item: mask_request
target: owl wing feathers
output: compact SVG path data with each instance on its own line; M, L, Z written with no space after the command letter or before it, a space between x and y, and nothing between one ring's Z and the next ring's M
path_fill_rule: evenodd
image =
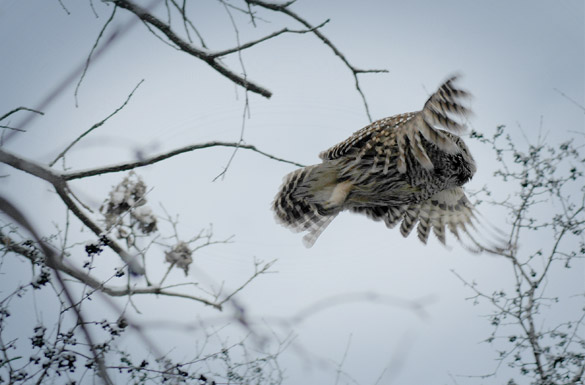
M410 205L404 215L404 219L401 225L401 232L404 237L407 237L418 223L417 230L418 237L423 243L427 243L431 230L433 231L441 243L446 244L446 226L454 234L457 239L460 239L460 231L467 232L469 227L473 227L474 214L472 205L467 198L462 188L457 187L436 193L428 199L420 203Z
M463 116L468 115L472 112L468 108L461 104L461 100L469 99L472 96L466 91L455 87L454 84L460 76L454 75L444 82L434 94L430 96L424 106L423 110L425 117L429 119L428 124L440 126L451 131L458 132L465 130L465 126L450 118L450 114L457 116Z
M402 220L405 213L409 206L407 205L400 206L395 206L385 207L381 206L367 207L354 207L350 208L351 211L357 213L366 215L369 218L375 221L384 221L384 222L388 228L393 228Z
M475 219L472 206L461 188L457 187L452 189L444 190L435 194L430 198L420 204L420 208L418 217L419 221L417 228L418 237L422 242L426 244L428 240L431 229L442 244L446 244L445 233L446 235L446 226L459 239L459 230L467 231L468 227L474 227L472 220Z
M432 232L443 245L447 245L447 232L451 233L464 247L473 252L480 252L486 250L505 249L505 247L499 247L494 245L505 245L504 240L492 232L490 241L478 238L480 234L487 233L483 227L481 231L477 228L481 223L478 218L478 214L460 186L436 193L423 202L407 205L387 207L380 206L351 208L352 212L363 214L376 221L384 221L388 228L393 228L400 222L400 232L404 237L408 237L415 227L419 240L426 244Z
M447 229L465 248L476 253L487 250L505 249L506 242L497 234L488 232L486 226L482 226L481 232L477 227L480 223L477 212L460 186L438 192L423 202L411 205L405 210L401 228L401 232L404 237L408 236L418 222L417 233L419 240L426 245L431 230L442 244L446 245L446 233ZM482 234L490 236L491 240L477 238Z
M455 142L453 134L459 134L465 130L466 126L463 122L471 113L470 109L462 104L464 100L470 98L470 94L463 90L456 88L454 83L459 76L452 76L440 86L438 90L429 97L421 111L417 112L413 118L400 127L396 135L398 139L397 143L399 152L397 166L398 172L406 173L405 157L407 137L410 151L423 168L430 170L433 166L422 144L422 138L435 145L441 150L449 154L455 154L461 150Z
M456 88L453 83L457 80L458 76L453 76L445 81L433 95L431 95L425 104L421 113L424 120L429 126L442 128L457 134L465 131L466 127L460 120L462 117L469 116L471 112L468 108L461 103L461 101L470 98L470 94L463 90Z
M388 160L391 154L397 154L397 170L402 173L406 173L406 160L408 149L423 167L428 170L434 167L422 144L422 138L436 145L441 150L451 154L456 154L460 150L454 141L451 133L458 134L465 130L466 126L462 121L471 113L470 109L462 104L463 100L468 99L471 95L453 85L459 76L452 76L440 86L436 92L429 97L421 111L402 114L376 121L356 132L345 141L323 152L319 155L322 160L331 160L353 155L358 162L367 153L374 151L377 156Z

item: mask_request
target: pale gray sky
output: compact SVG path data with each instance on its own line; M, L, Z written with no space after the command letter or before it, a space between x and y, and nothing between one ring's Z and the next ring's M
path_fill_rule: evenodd
M279 273L261 277L238 297L256 319L264 319L279 333L286 333L273 318L290 316L317 300L345 293L372 292L404 299L431 298L425 320L400 307L359 302L323 310L295 327L296 344L281 357L290 384L335 383L334 370L352 336L343 369L361 384L373 384L389 363L400 368L379 384L432 384L503 383L509 373L502 367L500 377L479 381L456 376L489 374L496 367L494 348L482 343L492 329L482 316L491 310L464 300L471 294L450 270L488 289L508 286L511 278L506 261L483 255L471 255L457 246L447 251L434 239L426 246L357 215L341 214L309 251L302 246L301 236L276 225L269 207L283 177L295 167L269 160L251 152L239 151L223 181L211 182L227 163L231 149L210 149L188 154L137 171L153 189L149 198L156 209L160 201L169 212L180 214L182 235L187 238L211 222L219 238L235 234L235 243L202 250L191 273L196 280L206 275L235 286L251 272L253 257L264 260L278 259L274 267ZM420 109L429 93L454 71L464 75L459 83L474 94L472 128L488 135L500 124L507 125L517 141L536 140L540 129L553 142L585 134L585 114L561 93L585 105L585 9L582 0L449 1L323 1L299 0L291 8L314 24L332 19L321 31L359 68L388 68L389 74L365 74L359 77L374 119ZM70 87L6 147L40 162L47 162L75 137L118 107L141 79L145 80L127 107L73 150L67 158L67 166L76 170L133 159L137 152L153 154L187 144L215 140L237 141L240 134L245 94L206 65L161 43L138 24L91 66L79 92L78 109ZM278 156L305 164L317 163L317 154L368 123L350 72L329 49L312 35L284 35L241 54L248 76L275 93L270 100L250 94L251 119L246 120L245 141ZM35 107L70 71L84 61L111 9L94 1L99 17L95 18L88 2L62 0L72 15L65 14L58 1L29 1L3 0L0 4L0 114L19 106ZM47 235L64 219L63 208L46 185L0 165L0 175L11 174L0 181L0 190L36 219L35 224ZM193 3L194 21L214 49L235 46L235 35L223 8L211 0ZM197 306L179 306L176 301L136 299L146 319L185 321L209 314ZM77 194L96 209L122 175L109 175L73 184ZM493 184L493 156L483 145L470 144L479 165L471 189ZM266 14L271 23L260 22L255 31L244 18L237 18L242 43L281 28L282 17ZM569 293L583 292L584 273L582 264L567 272L560 290ZM163 338L180 352L188 352L183 335L170 333ZM490 221L505 229L506 219L488 212ZM232 56L225 63L239 70L238 57ZM87 233L75 235L78 241L88 240ZM496 191L505 197L513 187ZM121 9L118 23L127 19ZM15 125L23 114L11 120Z

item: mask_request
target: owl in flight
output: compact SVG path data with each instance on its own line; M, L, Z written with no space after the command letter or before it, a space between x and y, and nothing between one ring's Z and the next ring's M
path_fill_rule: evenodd
M467 147L459 136L466 128L463 122L471 111L463 104L471 95L455 85L457 75L446 80L429 98L420 111L401 114L376 121L356 132L346 140L321 153L322 163L299 169L287 175L273 203L273 209L279 222L295 231L307 231L302 241L310 248L330 222L342 211L347 210L365 215L376 221L382 221L391 229L400 223L400 232L405 238L417 226L418 238L426 245L431 229L441 243L445 244L446 228L462 243L477 251L483 249L470 230L475 229L476 216L472 205L461 187L472 178L476 170L476 164Z

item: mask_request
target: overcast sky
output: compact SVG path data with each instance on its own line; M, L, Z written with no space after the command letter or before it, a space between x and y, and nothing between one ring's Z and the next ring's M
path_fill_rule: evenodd
M238 151L223 180L212 182L230 158L231 149L209 149L183 155L137 171L149 186L152 206L160 212L159 201L170 213L180 214L182 237L187 238L212 222L219 239L235 234L234 243L206 248L199 253L190 274L197 280L207 277L235 286L251 273L253 258L268 261L276 258L275 274L260 277L237 298L257 321L264 319L280 334L288 332L274 319L293 315L316 301L347 293L376 293L401 300L428 300L425 318L399 306L364 301L327 308L294 327L295 343L282 357L288 384L335 383L335 368L351 340L342 369L360 384L374 384L386 366L391 365L379 384L436 384L503 383L509 373L502 367L500 377L479 381L458 376L487 374L496 368L496 351L482 342L492 330L483 316L491 309L465 300L471 295L452 270L489 291L510 285L511 272L505 260L483 255L471 255L456 245L446 250L433 238L425 248L414 236L404 240L398 231L349 213L340 214L311 249L304 249L300 236L276 224L269 208L284 176L296 167L270 160L252 152ZM506 125L519 145L544 135L552 143L583 136L585 129L585 106L585 8L582 0L446 1L335 1L299 0L290 8L315 25L330 19L322 31L354 65L360 68L388 69L389 73L359 75L373 119L420 109L430 93L450 74L461 73L460 85L474 93L472 128L488 135L499 125ZM91 65L78 94L79 107L75 108L74 83L5 147L44 164L85 130L115 110L142 79L146 79L125 109L74 148L67 158L67 167L76 170L135 159L137 154L151 155L185 145L213 140L238 141L241 132L245 93L205 64L167 46L137 24ZM332 51L312 35L287 34L242 53L246 76L274 92L270 100L249 93L250 118L245 120L244 140L264 151L303 164L317 163L319 152L339 142L369 122L350 72ZM34 108L69 74L84 61L112 8L95 1L97 19L88 2L63 0L68 15L57 1L1 0L0 7L0 115L20 105ZM66 217L62 205L45 184L0 165L0 190L26 212L45 235ZM192 3L193 19L211 48L220 49L236 46L236 36L223 7L210 0ZM138 299L146 319L173 319L187 322L206 312L197 305L161 300ZM470 189L493 184L502 198L517 186L493 183L494 155L475 141L470 145L479 167ZM122 176L115 174L71 184L75 192L95 210ZM236 17L242 43L287 26L298 30L301 26L268 12L255 30L244 17ZM564 276L560 293L583 293L585 274L582 262ZM181 352L184 335L169 332L164 338ZM504 230L508 224L505 217L486 213L492 223ZM240 61L235 54L224 62L240 73ZM92 236L82 232L71 238L84 243ZM114 25L130 20L122 9ZM0 288L18 278L3 277ZM543 246L528 238L526 248ZM14 126L26 115L22 113L10 121ZM29 272L23 264L12 267Z

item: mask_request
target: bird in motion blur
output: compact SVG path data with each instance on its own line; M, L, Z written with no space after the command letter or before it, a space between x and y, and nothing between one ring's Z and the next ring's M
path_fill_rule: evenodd
M477 250L483 248L471 231L475 228L476 218L475 212L462 187L471 179L476 171L476 164L465 143L458 135L466 130L465 121L471 112L465 104L470 97L470 93L455 86L458 76L451 76L428 99L420 111L401 114L376 121L356 132L346 140L321 153L321 163L299 169L287 175L273 203L273 209L279 222L295 231L306 231L303 241L307 247L311 247L323 231L340 212L346 210L365 215L374 220L384 222L389 229L400 223L400 232L406 238L417 224L418 238L426 244L431 230L440 242L446 244L446 228L463 244Z

